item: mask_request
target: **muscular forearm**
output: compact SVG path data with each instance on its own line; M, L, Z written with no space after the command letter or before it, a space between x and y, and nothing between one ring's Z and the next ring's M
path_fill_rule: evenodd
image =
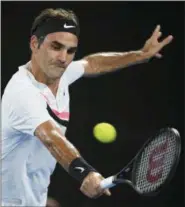
M120 53L115 52L99 53L94 54L84 57L85 62L86 60L85 68L85 72L89 74L95 74L99 73L110 72L118 69L121 68L127 67L127 66L135 64L142 62L147 61L147 58L144 53L140 50L136 51L135 51Z
M48 149L55 158L62 166L67 172L69 169L69 167L72 161L77 158L80 157L80 154L76 148L63 136L62 135L60 131L55 125L50 122L47 122L42 125L36 130L35 135L40 138L40 139L43 143Z
M48 121L38 126L34 133L48 149L55 158L68 173L74 178L79 181L81 185L80 190L86 195L92 198L98 196L102 195L104 192L106 195L110 195L110 192L105 190L100 187L100 183L103 179L103 177L91 166L80 156L80 154L76 148L63 136L61 132L52 121Z

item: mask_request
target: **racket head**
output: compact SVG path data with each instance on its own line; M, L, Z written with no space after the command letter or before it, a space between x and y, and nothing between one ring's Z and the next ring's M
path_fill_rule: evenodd
M136 156L132 162L133 165L131 179L131 186L140 194L148 196L155 196L169 183L173 176L179 163L181 150L181 140L179 132L174 128L163 128L154 136L147 140L147 141L139 151Z

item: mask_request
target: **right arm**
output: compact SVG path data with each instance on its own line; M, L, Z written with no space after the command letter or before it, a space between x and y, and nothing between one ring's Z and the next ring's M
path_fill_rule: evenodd
M78 150L67 140L65 136L63 136L59 128L57 128L55 124L51 121L46 121L37 127L34 134L38 137L51 153L65 170L70 174L70 167L72 162L78 158L82 158ZM99 196L103 194L104 193L109 196L111 195L109 190L102 190L100 187L100 183L103 178L100 174L94 171L89 170L88 174L84 176L80 190L87 196L91 198ZM78 177L78 174L73 177ZM71 172L75 173L72 169Z

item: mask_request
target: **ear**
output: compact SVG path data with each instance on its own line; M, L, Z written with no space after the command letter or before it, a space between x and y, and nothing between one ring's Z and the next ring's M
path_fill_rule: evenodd
M34 54L34 52L37 52L38 48L38 43L39 45L37 37L34 35L33 35L30 40L30 48Z

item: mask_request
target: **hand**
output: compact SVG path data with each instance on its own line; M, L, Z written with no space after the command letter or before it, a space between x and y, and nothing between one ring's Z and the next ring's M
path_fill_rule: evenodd
M112 195L111 194L109 190L107 189L101 189L100 184L100 182L104 179L99 173L95 172L90 172L85 178L82 183L81 187L80 188L81 192L85 194L87 196L91 198L96 198L104 194L108 196Z
M173 37L174 36L170 35L164 39L160 42L157 40L161 37L162 33L160 30L160 25L158 25L155 29L152 35L146 42L143 48L142 47L142 51L144 55L146 58L150 58L154 56L158 58L161 58L162 56L159 52L161 49L172 41Z

